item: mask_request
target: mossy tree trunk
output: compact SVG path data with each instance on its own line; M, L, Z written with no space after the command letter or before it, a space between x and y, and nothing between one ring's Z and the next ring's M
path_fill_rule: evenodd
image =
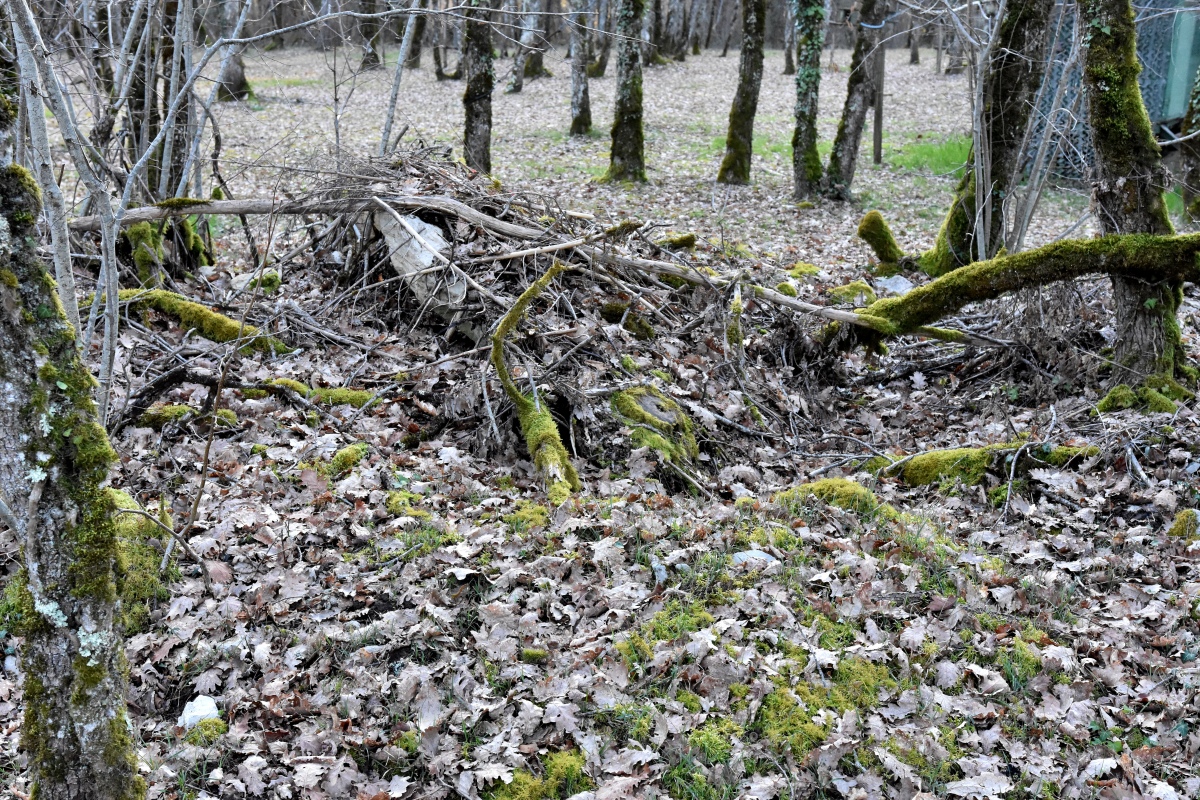
M43 800L141 798L146 785L138 775L125 703L126 669L120 631L115 624L119 595L118 553L112 503L104 486L110 465L116 457L98 420L92 396L96 383L76 352L74 329L67 323L53 282L37 254L34 224L41 211L36 182L21 167L11 164L0 171L0 337L0 517L22 544L22 571L17 579L24 680L22 746L28 757L34 795ZM15 88L6 69L2 79L6 109L12 109ZM9 129L14 119L5 113L2 120Z
M571 24L571 118L570 135L586 135L590 132L592 124L588 80L587 28L588 20L586 0L571 0L573 8Z
M492 96L494 85L494 77L491 26L489 18L492 8L490 0L467 0L463 38L463 58L466 83L463 99L465 114L464 139L464 159L468 166L486 173L491 172L490 145L492 122Z
M796 97L794 109L795 125L792 141L794 198L799 201L812 197L819 189L822 176L822 167L817 149L817 122L820 79L820 58L824 43L825 15L823 0L788 0L795 25L796 68L795 75Z
M849 200L866 113L871 104L873 92L874 59L879 51L879 44L887 8L887 0L863 0L860 10L860 18L851 65L843 111L823 182L823 191L834 199Z
M1081 23L1085 31L1084 76L1095 161L1092 196L1093 213L1105 234L1146 233L1164 235L1173 233L1164 198L1168 178L1139 88L1134 11L1130 0L1084 0L1080 6ZM1112 281L1116 334L1113 383L1136 383L1153 374L1195 379L1195 372L1187 365L1176 315L1182 299L1182 282L1179 278L1161 280L1114 276Z
M989 51L992 55L985 67L980 114L983 123L979 138L987 155L980 167L987 188L977 192L977 168L974 148L969 156L949 211L940 230L934 249L922 255L918 264L930 275L937 276L981 258L991 258L1004 246L1006 233L1004 205L1011 192L1021 180L1022 154L1031 113L1045 69L1054 0L1009 0ZM983 207L980 213L978 200L982 195Z
M754 122L762 79L764 55L763 51L766 8L766 0L742 0L742 45L740 55L739 80L730 111L725 155L718 171L717 182L730 184L746 184L750 181Z
M617 82L614 106L614 120L611 132L610 166L604 178L607 181L645 181L642 68L640 56L640 35L644 4L643 0L617 0L616 8L617 64Z
M505 89L505 93L519 93L522 89L527 70L527 62L536 46L536 39L539 22L537 11L538 0L522 0L521 27L521 32L515 54L512 74Z

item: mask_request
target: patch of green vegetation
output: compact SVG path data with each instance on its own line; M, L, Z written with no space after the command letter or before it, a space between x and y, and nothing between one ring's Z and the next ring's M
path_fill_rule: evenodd
M612 409L619 419L634 429L630 439L635 447L650 447L666 460L675 462L688 461L699 456L699 450L693 431L691 420L678 404L654 386L638 386L613 394Z
M736 784L711 785L691 758L686 756L663 774L662 781L663 786L673 800L731 800L736 794Z
M1003 648L996 658L995 664L1000 668L1010 686L1016 690L1022 689L1030 680L1041 672L1041 659L1022 638L1017 637L1010 646Z
M621 324L623 328L631 333L636 339L644 341L652 340L655 336L654 328L645 318L630 309L630 303L615 301L610 301L603 305L600 313L602 318L611 324Z
M1174 413L1177 409L1175 401L1190 401L1196 395L1171 378L1160 374L1148 377L1143 385L1135 389L1126 384L1117 384L1097 403L1096 413L1109 413L1134 408L1153 413Z
M514 532L518 532L546 526L549 522L549 510L546 506L527 500L519 500L516 504L516 509L511 513L503 517L503 521L507 523Z
M682 689L676 692L676 699L691 713L699 713L702 709L702 702L700 696L689 690Z
M654 730L654 708L648 705L626 704L619 704L610 709L602 709L597 712L597 718L609 727L618 744L623 744L630 739L640 742L647 742Z
M374 395L371 391L367 390L338 387L338 388L321 387L312 390L311 398L315 403L328 406L349 405L355 408L362 408Z
M261 287L263 293L269 295L278 290L281 285L281 278L278 272L273 270L268 270L260 277L253 278L247 285L248 290L253 291Z
M643 628L647 638L653 641L675 641L690 633L696 632L713 624L714 618L704 607L702 603L694 602L686 606L679 599L671 599Z
M788 281L777 283L774 290L786 296L794 298L798 296L798 292L794 284Z
M181 419L194 412L189 406L179 404L155 403L148 408L139 418L140 425L161 431L164 427Z
M537 648L523 648L520 655L520 659L523 663L530 664L543 664L548 660L549 656L547 649Z
M120 621L127 635L143 631L147 623L152 605L170 600L170 593L163 581L176 581L182 576L173 558L168 560L167 570L161 575L159 569L169 534L151 520L137 513L117 513L115 517L118 559L116 573L118 590L121 597ZM143 510L128 493L115 489L107 489L114 509ZM172 519L162 500L156 515L160 523L168 529L173 527Z
M922 138L913 140L896 149L889 158L890 164L904 169L929 171L937 175L955 175L963 170L969 158L971 147L971 137L965 135L936 140Z
M872 288L862 280L856 280L843 286L833 287L827 290L828 296L837 303L852 305L858 307L867 306L875 302L877 298Z
M585 756L576 749L547 754L542 761L542 776L538 777L526 770L519 770L514 773L512 782L508 784L499 783L482 795L488 800L562 800L580 792L593 788L594 784L584 773L586 762Z
M217 427L237 428L240 423L236 413L230 409L218 409L215 413Z
M918 486L958 479L968 486L981 483L997 451L1013 450L1013 445L1008 443L974 448L957 448L932 451L912 456L900 469L900 477L909 485Z
M370 449L366 443L359 442L348 446L336 452L329 461L324 470L329 477L336 478L343 476L357 466L367 455Z
M393 490L388 492L385 503L385 508L388 514L395 517L404 516L427 520L431 518L430 512L415 508L412 504L421 500L421 496L415 493L404 490Z
M831 505L862 515L878 515L885 519L896 519L900 516L893 507L887 504L880 503L874 493L857 483L843 478L828 478L800 485L776 494L774 500L783 506L788 513L795 515L801 514L808 500L815 497Z
M432 525L425 524L411 531L406 531L398 537L398 550L402 561L406 562L426 556L438 549L457 543L461 539L456 535L442 530Z
M820 268L812 263L801 261L796 261L788 271L788 275L797 280L802 280L805 278L814 276L820 273Z
M697 240L696 234L689 232L674 234L669 235L657 243L661 247L671 250L690 250L695 248Z
M1175 517L1173 523L1167 532L1169 536L1183 539L1189 542L1196 541L1200 536L1200 513L1195 509L1186 509L1179 512Z
M698 754L703 762L710 765L728 761L732 753L733 738L745 735L742 727L729 718L711 718L702 726L689 734L688 743L692 750Z
M895 689L897 684L890 676L887 667L859 658L849 658L840 662L828 687L804 681L791 689L780 682L763 700L756 725L762 736L776 748L790 747L794 758L799 759L825 740L832 726L832 719L817 723L812 720L821 711L828 710L840 715L853 708L864 710L877 706L879 691Z
M184 737L185 742L202 747L208 747L214 744L220 737L228 732L228 725L225 721L218 718L203 719L195 725Z

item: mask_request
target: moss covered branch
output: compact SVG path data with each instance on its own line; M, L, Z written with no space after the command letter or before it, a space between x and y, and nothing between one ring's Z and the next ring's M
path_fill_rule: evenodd
M914 332L972 303L999 297L1015 290L1093 275L1104 275L1148 282L1174 281L1198 276L1197 257L1200 252L1200 233L1174 237L1133 234L1085 241L1069 240L1013 255L1003 256L961 268L917 288L900 297L879 300L857 313L867 326L888 336Z
M504 341L534 300L543 293L552 281L568 267L557 260L546 272L525 290L499 322L492 338L491 360L505 393L514 404L530 456L545 480L550 501L557 505L567 500L572 492L582 488L577 473L564 446L549 408L541 402L534 387L529 395L520 390L510 376L504 356Z
M148 290L130 289L119 292L119 299L136 308L150 308L177 319L184 328L193 330L204 338L220 343L238 340L246 340L243 351L254 351L266 353L288 353L291 349L278 339L262 333L258 328L240 322L187 299L181 295L163 290Z

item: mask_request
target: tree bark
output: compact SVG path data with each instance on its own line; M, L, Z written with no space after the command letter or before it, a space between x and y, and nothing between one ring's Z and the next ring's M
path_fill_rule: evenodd
M244 61L242 56L243 48L238 46L223 60L221 70L217 80L217 100L221 102L240 101L253 97L252 89L246 77ZM223 35L230 36L235 32L240 14L239 3L235 0L221 0L221 18Z
M572 0L574 8L571 30L571 78L572 82L570 135L586 135L590 132L592 124L588 80L587 49L586 45L588 16L586 12L588 0Z
M383 28L378 19L362 19L360 26L363 52L359 67L360 71L367 71L379 68L383 65L380 49L380 35ZM378 0L363 0L363 13L372 14L378 12Z
M28 757L34 796L47 800L83 798L102 800L144 797L146 786L138 773L125 703L124 650L116 618L120 577L112 503L104 486L114 454L91 399L96 383L77 355L74 330L65 319L52 280L38 256L35 222L41 212L36 181L22 168L12 163L0 171L0 215L6 235L0 239L0 386L0 519L23 544L22 570L15 580L20 610L25 711L20 740ZM3 69L0 90L11 104L17 96L12 69Z
M984 232L983 250L985 259L994 256L1004 244L1006 233L1004 203L1021 179L1023 149L1032 109L1045 70L1054 0L1008 0L996 37L989 50L993 55L985 66L982 107L979 112L983 123L980 139L987 153L981 168L986 188L981 192L977 191L976 155L973 149L955 192L955 196L934 248L919 259L920 268L935 277L980 258L979 230ZM981 212L977 200L982 194L984 202Z
M535 44L539 21L536 13L538 0L521 0L521 32L515 54L512 74L505 90L506 93L518 93L522 90L528 60Z
M1106 234L1147 233L1165 235L1173 232L1163 195L1168 179L1139 88L1134 13L1130 0L1085 0L1080 5L1080 23L1088 33L1084 61L1084 77L1095 158L1092 197L1093 214ZM1182 300L1182 280L1138 276L1112 278L1116 334L1113 383L1135 383L1155 374L1196 380L1196 371L1187 364L1176 315Z
M785 56L784 75L794 75L796 69L794 56L796 48L796 23L794 9L794 3L788 1L785 5L785 26L783 47Z
M824 43L825 15L824 0L789 0L795 22L796 60L796 98L794 110L795 124L792 141L793 155L793 179L794 197L798 202L812 197L819 189L822 176L822 167L817 149L817 125L820 78L820 58Z
M617 83L614 107L614 120L611 133L610 167L604 177L606 181L645 181L642 68L640 57L640 35L644 6L643 0L616 0L616 33L618 38Z
M717 182L730 184L746 184L750 180L754 121L761 86L764 56L763 49L766 8L766 0L742 0L742 44L740 56L739 80L730 112L726 151L718 172Z
M664 26L662 51L667 58L677 61L685 61L687 49L687 20L686 7L683 0L668 0L667 6L666 21Z
M1200 218L1200 202L1196 202L1200 194L1200 139L1192 139L1179 144L1182 172L1181 191L1186 217L1193 222ZM1188 107L1181 128L1180 135L1185 136L1200 131L1200 71L1198 71L1192 87Z
M712 10L712 0L694 0L690 22L688 42L693 56L701 56L702 48L706 46Z
M405 65L405 69L419 69L421 64L422 44L427 25L427 14L420 14L414 17L408 17L405 23L415 25L412 43ZM421 0L420 8L428 9L428 0Z
M824 192L834 199L849 200L866 115L873 93L874 58L876 57L887 8L887 0L863 0L843 111L823 183Z
M910 65L920 65L920 40L921 36L920 29L918 25L919 21L916 16L910 13L909 16L909 29L908 42L910 53Z
M490 143L492 123L492 96L494 80L490 16L491 6L489 0L468 0L464 13L463 56L466 84L463 100L465 115L464 138L464 159L468 166L485 173L491 173Z

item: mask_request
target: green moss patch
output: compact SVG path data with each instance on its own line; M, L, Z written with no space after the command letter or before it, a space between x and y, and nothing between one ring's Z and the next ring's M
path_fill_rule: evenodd
M868 284L861 280L856 280L848 284L828 289L827 294L833 300L839 303L853 305L857 307L868 306L876 301L877 297L873 289Z
M325 470L327 475L332 478L341 477L356 467L366 456L369 452L369 446L364 443L356 443L337 451L328 462Z
M1168 376L1156 375L1148 377L1142 386L1135 389L1127 384L1117 384L1097 404L1096 413L1109 413L1130 409L1136 409L1152 413L1173 413L1177 411L1176 401L1184 402L1193 399L1196 395Z
M790 513L799 514L809 499L815 497L831 505L863 515L879 514L888 519L898 518L898 512L890 505L881 503L873 492L857 483L843 478L827 478L810 483L800 485L776 494L774 500Z
M586 758L577 749L547 754L542 760L542 776L538 777L529 771L519 770L515 771L511 784L498 783L483 795L486 800L562 800L580 792L594 788L594 783L585 775Z
M203 719L184 735L184 741L197 746L206 747L213 745L220 737L228 732L228 725L225 721L218 718Z
M688 738L689 747L708 765L727 762L732 754L733 739L742 737L744 733L742 726L727 718L713 718L692 732Z
M1168 532L1169 536L1184 539L1189 542L1200 539L1200 514L1194 509L1185 509L1177 514Z
M431 519L431 514L427 511L415 508L412 504L420 500L421 496L415 493L404 490L394 490L388 492L385 503L385 508L389 515L396 517L405 516L421 519Z
M190 414L194 413L194 409L186 405L161 403L155 403L139 417L139 424L157 430L161 430L170 423L176 422Z
M675 250L686 250L695 248L697 240L696 234L689 232L669 235L659 242L658 245L666 249Z
M169 600L170 593L162 579L177 580L182 576L173 558L168 560L168 567L161 575L159 569L169 535L153 522L140 514L119 513L120 509L142 510L141 506L128 493L114 489L107 489L108 495L114 507L118 512L115 516L118 558L116 577L121 600L120 622L128 635L145 630L151 609L155 604ZM159 503L158 520L168 528L174 527L170 515Z
M630 303L612 301L604 304L601 309L601 317L611 324L620 324L636 338L645 341L653 339L655 335L654 328L646 319L630 309Z
M546 506L525 500L519 500L516 505L516 510L502 518L513 530L527 530L546 526L549 522L549 510Z
M821 271L819 267L811 263L802 261L799 261L794 263L788 271L788 275L794 279L801 280L807 277L818 275Z
M639 386L615 393L612 400L612 409L619 420L633 428L631 439L635 447L650 447L666 460L674 462L684 462L698 457L699 450L694 434L691 420L677 403L654 386Z

